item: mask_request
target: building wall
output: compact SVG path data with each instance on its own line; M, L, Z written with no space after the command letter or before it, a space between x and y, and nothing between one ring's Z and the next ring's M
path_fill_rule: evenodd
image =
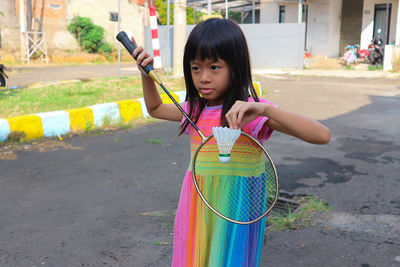
M342 7L341 29L340 40L340 45L339 54L341 57L344 53L344 48L348 45L360 44L362 22L363 4L363 0L346 0Z
M0 15L0 48L4 48L8 49L12 51L16 51L20 49L20 33L19 18L15 14L15 9L16 9L14 0L1 0L0 10L4 13L5 17Z
M306 48L311 51L313 55L318 55L330 57L335 57L339 56L340 27L342 0L314 0L309 2L309 7L307 31L307 44ZM286 1L266 0L262 0L260 4L261 8L261 23L277 23L279 15L279 5L286 5L285 23L291 22L296 23L298 15L298 1Z
M110 21L110 12L118 12L118 1L100 0L31 0L32 10L32 23L30 31L43 31L46 35L46 43L48 49L76 50L79 49L77 42L71 34L67 31L67 26L74 16L88 17L92 19L93 23L102 26L105 30L105 39L116 47L118 42L114 39L118 31L118 21ZM0 10L4 12L5 16L0 16L0 45L5 48L19 50L20 44L19 0L2 0ZM121 29L136 37L138 43L144 43L143 21L144 17L144 7L139 5L142 0L120 0L121 8ZM26 10L26 0L24 0L24 7Z
M118 21L110 21L110 12L118 12L118 1L102 0L69 0L69 3L67 7L67 17L69 21L75 16L91 17L93 23L102 26L105 30L105 37L107 41L116 46L117 42L115 38L118 32ZM126 0L120 0L121 20L121 30L126 31L128 35L133 35L139 45L144 43L144 26L143 28L144 7L136 5L134 1Z
M307 49L309 49L313 55L332 57L336 57L339 56L340 28L341 12L342 0L316 0L318 1L313 1L309 4L309 8L307 38Z
M261 0L260 5L260 23L278 23L279 21L279 4L272 2L268 2L265 0Z
M239 24L246 38L248 44L252 67L256 69L285 68L303 68L304 42L304 35L305 23L271 23L269 24ZM168 30L167 26L160 26L159 31L160 45L162 61L164 68L167 63L167 56L169 56L168 62L172 67L173 49L173 45L172 26L170 30L170 39L169 52L167 49L167 34ZM186 37L188 37L194 26L189 24L186 28ZM151 41L146 46L146 51L152 54ZM149 39L150 35L146 38Z
M371 41L373 37L374 22L374 18L375 4L385 4L387 0L364 0L363 13L362 26L362 30L360 44L361 49L367 48ZM391 19L390 23L389 44L395 42L396 34L397 15L398 11L399 1L397 0L388 0L392 4Z
M295 4L287 4L285 7L285 23L297 23L298 21L298 9L299 5L297 3Z

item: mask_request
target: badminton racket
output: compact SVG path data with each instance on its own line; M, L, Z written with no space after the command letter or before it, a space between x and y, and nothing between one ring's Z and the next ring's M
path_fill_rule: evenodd
M247 133L239 131L239 135L232 139L230 135L232 130L228 128L216 127L211 136L206 137L165 87L151 65L147 65L141 68L160 86L197 132L202 139L201 143L194 154L191 165L193 182L198 193L203 202L217 215L231 222L244 225L257 222L269 213L277 201L278 197L279 187L277 172L270 155L260 142ZM125 32L120 32L116 37L128 51L132 55L136 47L129 38ZM219 129L222 133L216 134Z

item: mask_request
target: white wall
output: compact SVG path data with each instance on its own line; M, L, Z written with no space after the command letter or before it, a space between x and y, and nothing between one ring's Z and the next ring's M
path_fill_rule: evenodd
M277 3L273 3L262 1L260 3L260 23L278 23L279 21L279 6Z
M297 23L298 21L298 9L299 5L297 4L286 4L285 9L285 23Z
M273 23L271 24L241 24L240 26L244 33L248 44L252 68L259 69L284 68L303 68L304 52L304 35L305 23ZM167 32L167 26L159 26L160 47L163 66L167 62L166 57L168 54L171 64L173 42L172 31L170 39L171 40L169 55L166 48ZM146 29L146 51L152 54L151 43L151 38L150 31ZM189 24L186 29L186 35L189 35L194 26Z
M360 44L360 49L366 49L370 43L373 37L373 32L374 24L373 22L374 18L375 4L385 4L387 0L364 0L363 11L362 30ZM392 4L391 19L390 23L389 44L395 42L396 36L397 13L398 13L399 0L391 0L388 2Z
M335 57L339 56L340 30L342 0L318 0L310 2L309 8L307 38L307 48L315 55L331 57Z
M308 24L307 35L307 48L311 51L313 55L317 55L331 57L335 57L339 56L340 36L340 26L341 16L342 0L314 0L309 2ZM260 4L260 23L277 23L279 15L279 5L285 5L286 7L285 23L296 23L298 16L298 1L287 1L263 0Z
M296 23L298 22L297 17L298 19L298 0L297 3L281 1L267 0L262 0L260 3L260 23L279 23L279 6L284 5L285 7L285 23Z
M110 21L110 12L118 12L118 1L100 0L69 0L67 7L67 16L69 21L75 16L79 15L80 16L92 18L93 23L102 26L105 30L105 39L112 44L117 45L115 37L118 33L118 21ZM143 16L143 8L133 4L129 4L128 0L120 0L121 22L121 30L133 35L138 43L142 44L144 43Z

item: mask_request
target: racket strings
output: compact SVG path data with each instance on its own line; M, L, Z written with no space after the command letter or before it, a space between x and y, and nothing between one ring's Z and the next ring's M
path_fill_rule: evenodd
M261 146L247 136L241 135L232 148L230 163L220 163L218 156L218 148L214 138L209 139L197 152L194 164L194 168L195 178L199 192L205 200L205 203L221 215L238 222L247 222L256 220L265 215L275 202L277 195L277 183L276 172L271 161Z

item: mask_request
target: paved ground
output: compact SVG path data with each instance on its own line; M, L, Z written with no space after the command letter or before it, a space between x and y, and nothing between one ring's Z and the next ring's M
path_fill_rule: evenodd
M59 80L84 79L100 77L115 77L119 75L124 76L135 75L140 74L135 64L120 64L120 71L117 64L110 64L106 65L87 65L65 66L55 66L25 67L7 67L11 70L8 72L9 78L6 82L6 86L9 87L17 86L24 87L39 82L51 82Z
M188 139L176 136L178 132L176 123L163 122L127 131L113 131L100 135L74 136L63 141L47 140L23 145L15 153L1 145L0 153L5 153L15 160L0 160L0 266L169 266L171 261L173 216L178 200L181 181L188 162ZM295 231L267 232L261 266L400 266L400 150L398 114L400 107L400 79L354 79L275 75L266 72L257 76L268 93L266 97L282 107L316 118L332 129L332 139L330 145L320 146L310 145L275 132L266 146L277 165L282 189L296 193L322 196L333 209L316 220L314 226ZM148 138L164 140L161 144L150 144Z

